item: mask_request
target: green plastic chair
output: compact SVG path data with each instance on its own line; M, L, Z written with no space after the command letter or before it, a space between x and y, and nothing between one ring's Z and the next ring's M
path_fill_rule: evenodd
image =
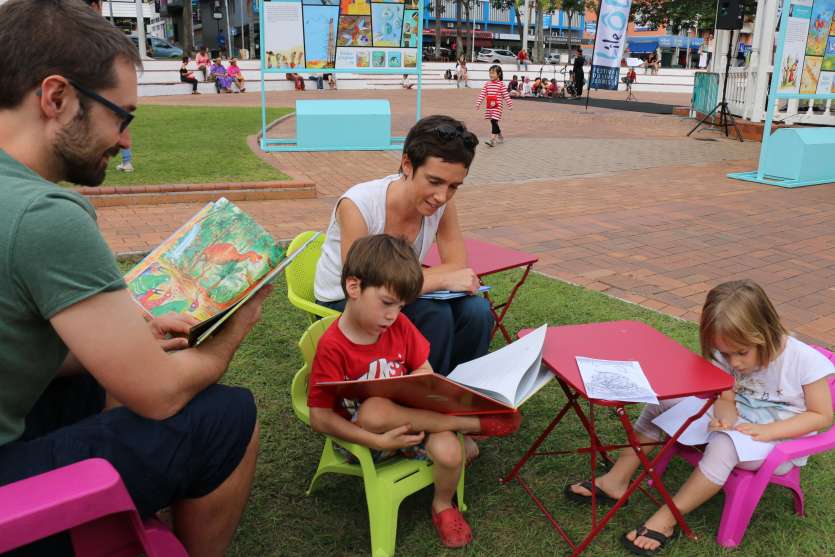
M431 461L414 460L396 456L375 464L370 450L364 446L325 436L324 448L316 471L306 494L311 495L321 475L328 473L344 474L363 478L367 502L371 535L372 557L389 557L395 554L397 522L399 505L404 498L424 488L433 484L432 465ZM330 316L314 322L301 337L299 344L305 363L294 377L291 389L293 410L299 419L309 425L309 408L307 404L308 379L319 338L338 316ZM457 489L458 508L463 512L467 509L464 500L464 471L463 466ZM351 462L348 458L335 450L335 444L344 449L356 458L358 463ZM463 452L463 437L459 436Z
M316 303L314 295L314 280L317 264L326 235L322 234L309 245L285 270L289 301L298 308L306 312L311 323L322 317L336 316L341 313ZM292 253L297 250L314 235L315 231L305 231L296 236L288 247L288 253Z

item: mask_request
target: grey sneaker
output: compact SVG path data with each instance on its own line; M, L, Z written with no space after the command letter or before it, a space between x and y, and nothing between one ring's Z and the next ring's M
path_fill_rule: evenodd
M504 143L504 139L502 135L500 133L497 138L497 142L500 144L502 144Z
M118 165L117 164L116 170L128 173L134 172L134 168L131 162L125 162L127 163L122 163Z
M495 145L495 144L494 140L490 139L485 141L485 145L489 146L490 147L494 147Z

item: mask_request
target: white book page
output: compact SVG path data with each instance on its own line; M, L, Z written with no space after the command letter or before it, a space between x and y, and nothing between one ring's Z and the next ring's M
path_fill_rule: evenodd
M775 446L771 443L756 441L747 435L732 429L719 432L709 432L708 427L712 415L709 410L700 418L692 423L679 439L680 443L687 445L699 445L708 443L713 436L725 434L731 438L741 462L765 459ZM678 404L664 412L654 419L653 423L670 435L674 434L688 418L695 414L701 407L705 401L696 397L687 397Z
M543 325L522 338L480 358L460 364L449 374L448 378L461 384L480 391L491 391L500 395L506 404L515 405L519 387L534 364L541 360L547 325Z
M577 363L588 397L594 399L627 402L640 402L658 404L658 400L638 361L620 361L596 359L580 356L576 356Z

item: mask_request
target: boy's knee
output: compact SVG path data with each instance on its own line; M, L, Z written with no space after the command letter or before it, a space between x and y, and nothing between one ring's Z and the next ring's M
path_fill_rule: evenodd
M430 435L426 445L429 455L434 463L439 466L446 468L457 468L463 463L462 447L457 435L452 432L438 432Z
M388 417L394 405L390 400L379 397L372 397L363 401L357 413L356 424L363 429L376 433L383 433L391 429Z

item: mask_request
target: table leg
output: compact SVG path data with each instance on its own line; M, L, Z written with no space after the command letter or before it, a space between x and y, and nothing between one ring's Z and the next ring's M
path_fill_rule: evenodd
M487 298L495 321L494 327L491 333L491 340L499 329L508 343L512 342L512 337L503 324L503 320L518 290L521 286L525 282L532 267L533 263L529 263L526 267L525 271L520 279L513 288L506 301L500 304L495 304L488 291L483 294ZM497 311L501 309L500 313Z
M534 456L540 445L545 441L552 431L571 407L571 403L566 403L561 409L555 417L529 448L509 473L498 481L502 484L506 484L515 479L520 480L517 475L521 469L532 456Z

